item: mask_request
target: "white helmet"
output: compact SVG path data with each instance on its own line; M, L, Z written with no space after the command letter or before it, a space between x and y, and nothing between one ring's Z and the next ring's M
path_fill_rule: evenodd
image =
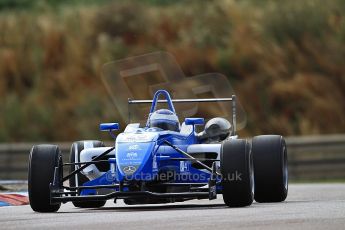
M159 109L151 114L149 120L149 126L151 127L155 127L160 128L164 130L176 131L177 133L180 129L180 126L179 121L177 115L173 112L167 109Z

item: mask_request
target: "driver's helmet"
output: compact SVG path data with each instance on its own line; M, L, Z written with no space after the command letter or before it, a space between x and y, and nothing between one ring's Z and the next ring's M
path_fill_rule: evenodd
M167 109L160 109L152 113L149 119L149 126L151 127L155 127L160 128L164 130L176 131L177 132L179 131L180 127L179 121L177 115L173 112Z

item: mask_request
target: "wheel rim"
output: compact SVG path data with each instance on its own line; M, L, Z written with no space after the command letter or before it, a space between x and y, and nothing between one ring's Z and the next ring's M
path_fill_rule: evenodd
M284 186L287 191L288 188L288 174L287 159L287 152L285 144L284 143L283 150L283 180Z
M250 147L249 154L249 168L250 172L249 170L250 176L250 182L252 197L254 196L254 175L253 164L253 160L251 148Z

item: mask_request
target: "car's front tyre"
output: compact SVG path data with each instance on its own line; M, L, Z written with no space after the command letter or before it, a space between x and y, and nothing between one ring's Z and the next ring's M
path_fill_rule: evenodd
M223 192L223 199L226 205L230 207L242 207L251 205L253 201L253 172L252 159L249 142L245 140L235 140L229 140L222 143L221 153L220 158L220 168L222 176L222 181L221 181Z
M55 167L59 167L59 162L62 158L58 146L54 145L37 145L32 147L29 158L28 183L28 189L30 205L33 210L37 212L55 212L59 209L61 204L50 204L50 183L53 183Z

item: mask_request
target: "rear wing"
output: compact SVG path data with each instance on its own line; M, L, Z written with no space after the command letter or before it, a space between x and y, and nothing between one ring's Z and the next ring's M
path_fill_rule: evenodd
M232 134L235 135L236 135L236 96L234 95L233 94L231 98L207 98L199 99L201 98L195 99L170 99L171 102L174 103L182 103L201 102L224 102L231 101L232 103ZM152 104L153 102L156 103L169 103L169 100L166 99L160 100L138 100L128 98L128 105L133 104Z

